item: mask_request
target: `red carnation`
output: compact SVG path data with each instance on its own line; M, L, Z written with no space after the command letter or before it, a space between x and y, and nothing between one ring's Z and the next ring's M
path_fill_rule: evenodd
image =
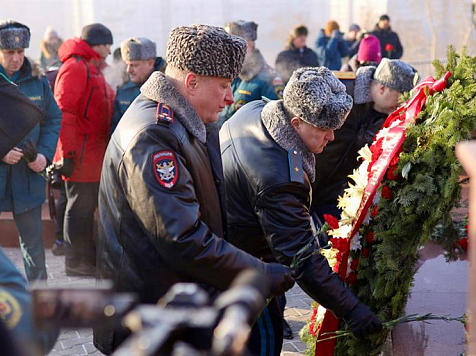
M390 52L395 50L393 45L389 43L387 45L386 43L385 50L385 51Z
M371 214L371 218L374 219L378 214L378 206L376 206L372 209Z
M310 334L314 337L316 337L316 331L314 329L315 324L316 323L312 322L309 324L309 328Z
M387 174L387 179L390 180L398 180L399 178L399 176L395 174L397 170L397 168L396 166L392 166L388 169Z
M328 214L324 214L323 216L325 221L329 226L331 230L338 229L339 227L339 222L337 218L336 218L332 215Z
M352 260L350 267L352 270L356 271L358 267L359 261L359 260L360 259L356 258Z
M368 244L373 244L374 240L374 233L373 231L369 231L366 236L366 240Z
M351 272L347 278L348 285L349 284L355 284L357 280L357 274L353 272Z
M392 193L389 187L388 186L384 186L382 189L382 190L381 194L384 199L388 200L392 199Z
M468 245L468 238L466 237L464 237L460 239L456 244L460 246L463 251L467 251Z
M332 244L332 246L341 252L343 252L347 249L348 245L347 240L348 239L331 237L330 240L330 241Z
M361 252L361 256L365 258L369 256L369 249L366 247L364 247Z

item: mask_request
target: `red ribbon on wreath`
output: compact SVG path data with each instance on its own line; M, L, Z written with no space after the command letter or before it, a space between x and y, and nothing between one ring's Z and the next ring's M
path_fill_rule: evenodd
M341 279L345 281L350 248L350 242L352 238L358 231L365 217L377 190L390 165L393 158L401 152L401 147L405 138L405 129L408 123L414 122L426 102L427 95L432 95L436 92L442 91L446 86L451 73L447 72L442 78L437 81L432 77L429 77L420 83L413 89L415 94L411 99L388 116L382 128L390 127L396 120L402 120L401 123L391 128L385 137L386 142L385 147L377 159L371 163L372 165L368 184L365 190L350 234L346 240L347 246L338 263L338 273ZM321 336L322 334L337 331L339 320L329 311L326 312L318 338L318 340L332 336L332 334ZM316 343L315 356L332 356L334 351L336 339Z

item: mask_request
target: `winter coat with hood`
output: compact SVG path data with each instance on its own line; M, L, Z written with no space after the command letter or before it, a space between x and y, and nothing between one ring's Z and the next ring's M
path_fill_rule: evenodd
M340 70L342 63L342 58L348 56L349 52L348 45L344 40L341 33L335 29L329 37L321 30L316 41L317 54L319 61L321 65L326 67L331 70Z
M64 42L58 53L63 64L56 78L55 91L55 98L63 114L63 119L55 159L57 161L63 158L74 158L74 169L72 174L67 180L74 182L98 182L100 178L101 167L109 136L111 120L113 112L114 92L107 83L99 68L103 59L85 42L77 37Z
M26 140L30 139L36 144L38 152L44 155L47 160L52 160L55 151L61 124L61 113L54 99L46 77L41 76L37 67L32 68L30 61L26 57L22 66L10 79L18 85L20 90L34 103L45 111L45 116L42 122L36 125L16 147L21 147ZM22 159L15 165L9 165L0 160L0 211L13 211L17 214L27 211L41 205L45 200L45 179L28 167L26 161ZM0 65L0 72L4 73L3 69Z
M403 48L400 42L399 37L397 33L392 31L390 27L387 29L380 29L377 24L374 29L371 33L379 39L381 48L382 57L386 57L392 59L400 59L403 54Z

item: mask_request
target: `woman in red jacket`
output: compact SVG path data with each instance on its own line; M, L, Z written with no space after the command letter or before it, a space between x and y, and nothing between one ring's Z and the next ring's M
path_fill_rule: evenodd
M95 249L93 239L93 228L94 212L97 206L97 197L102 163L108 140L114 100L114 92L105 79L99 68L110 53L110 47L113 41L111 31L101 24L93 24L84 27L81 38L68 39L59 49L59 56L63 64L57 76L55 87L55 98L63 114L63 117L55 161L63 160L62 172L65 182L67 201L64 230L65 239L66 275L95 275Z

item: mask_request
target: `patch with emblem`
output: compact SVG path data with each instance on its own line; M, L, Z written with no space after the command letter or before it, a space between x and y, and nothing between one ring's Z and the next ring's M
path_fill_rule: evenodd
M235 106L235 110L238 110L239 109L247 103L243 100L237 100L234 105Z
M160 102L157 106L156 116L157 122L172 123L174 122L174 112L168 105L161 103Z
M283 96L283 90L284 90L283 86L276 86L274 87L275 93L280 100Z
M18 323L22 315L22 310L16 298L9 293L1 290L0 295L0 318L7 326L10 329L14 328Z
M170 151L159 151L152 154L153 162L154 172L157 179L160 184L165 188L170 189L174 187L178 179L178 170L177 161L175 155Z

